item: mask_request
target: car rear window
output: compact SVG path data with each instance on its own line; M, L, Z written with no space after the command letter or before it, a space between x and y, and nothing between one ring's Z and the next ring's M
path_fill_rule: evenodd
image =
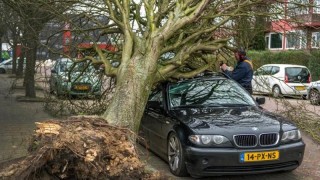
M303 67L288 67L286 68L285 69L285 74L288 78L288 82L305 83L307 83L308 79L310 74L308 69Z

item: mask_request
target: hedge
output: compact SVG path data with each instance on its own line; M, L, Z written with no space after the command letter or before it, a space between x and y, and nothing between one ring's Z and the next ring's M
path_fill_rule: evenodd
M315 81L320 79L320 50L305 51L299 50L291 50L287 51L280 51L276 52L266 51L248 51L247 55L252 61L254 66L254 70L265 64L292 64L303 65L309 68L310 71L312 75L312 81Z

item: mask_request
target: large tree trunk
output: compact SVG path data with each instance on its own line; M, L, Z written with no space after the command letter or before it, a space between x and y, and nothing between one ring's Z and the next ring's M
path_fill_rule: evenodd
M12 56L12 60L13 58L12 65L12 74L16 74L17 72L17 53L16 55L17 51L17 38L15 37L13 37L13 41Z
M27 38L26 47L27 47L26 52L26 69L24 78L25 90L25 96L28 97L32 97L32 98L36 97L35 84L35 66L37 47L37 38L33 37L36 35L30 33L26 33L26 40Z
M18 60L18 64L16 74L17 77L21 77L23 76L24 66L23 68L24 64L25 54L25 49L22 45L21 47L21 54Z
M117 78L117 81L115 93L106 111L103 116L109 123L120 126L125 127L137 132L139 127L141 118L143 114L146 103L153 84L156 71L156 63L154 63L152 59L148 58L153 56L155 52L150 52L150 55L140 56L140 55L132 57L127 65L123 65L120 70L121 72Z
M1 32L0 34L0 62L2 62L2 38L3 34Z

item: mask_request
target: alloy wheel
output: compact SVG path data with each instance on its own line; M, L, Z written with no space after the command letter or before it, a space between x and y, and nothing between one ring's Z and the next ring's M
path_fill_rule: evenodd
M1 68L0 69L0 74L5 74L6 73L5 69Z
M174 175L179 176L184 176L188 175L187 169L186 167L184 154L180 140L175 133L171 133L168 139L167 146L168 159L170 170Z
M179 168L180 154L180 149L178 140L176 136L172 136L169 140L168 149L168 156L170 168L175 171L176 170Z
M280 97L281 93L281 91L279 87L280 86L276 86L274 87L272 93L273 91L273 97L277 98Z

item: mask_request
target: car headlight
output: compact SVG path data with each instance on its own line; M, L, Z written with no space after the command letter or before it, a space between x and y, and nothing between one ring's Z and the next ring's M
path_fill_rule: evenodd
M290 131L285 131L282 136L281 141L281 142L296 141L301 139L301 134L299 130L292 130Z
M207 146L224 145L226 144L231 145L229 139L224 136L220 135L191 135L190 134L189 139L193 144Z

